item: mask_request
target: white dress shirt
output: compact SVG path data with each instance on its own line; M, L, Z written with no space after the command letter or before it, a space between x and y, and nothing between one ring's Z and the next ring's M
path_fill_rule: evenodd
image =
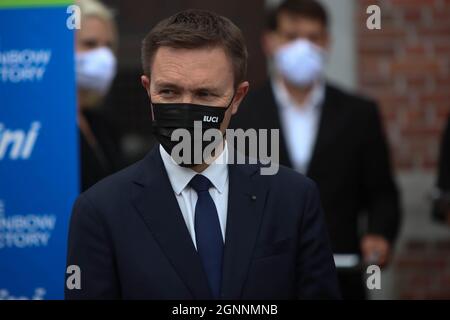
M325 86L323 81L316 84L303 105L300 105L291 99L287 90L282 82L278 79L272 79L272 86L276 102L278 106L279 110L281 125L286 141L289 155L292 162L293 168L302 173L306 173L311 159L315 144L321 113L321 106L323 102Z
M196 240L194 219L195 217L195 208L198 197L196 191L188 185L192 178L197 174L202 174L210 180L212 185L209 192L215 204L218 214L223 239L225 243L225 236L227 217L228 193L229 182L228 179L228 157L227 144L225 143L224 150L217 159L213 162L202 172L198 173L191 169L177 165L175 162L160 144L160 153L171 184L173 190L177 200L188 230L191 236L194 245L196 248Z

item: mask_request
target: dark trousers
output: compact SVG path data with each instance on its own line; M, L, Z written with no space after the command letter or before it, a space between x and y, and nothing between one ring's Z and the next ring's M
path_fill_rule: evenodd
M342 296L344 300L367 300L367 295L365 285L365 280L362 273L358 271L342 271L338 270L338 278Z

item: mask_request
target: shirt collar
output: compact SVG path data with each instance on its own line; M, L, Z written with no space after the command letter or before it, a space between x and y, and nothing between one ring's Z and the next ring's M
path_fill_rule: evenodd
M194 176L198 173L190 168L183 167L178 165L174 161L164 148L160 144L159 150L172 187L175 193L179 196ZM209 179L214 187L221 193L224 192L228 178L228 150L226 140L224 149L220 155L202 172L200 173Z
M285 108L293 108L297 110L305 110L305 111L317 109L321 106L324 99L325 89L325 80L320 80L313 86L313 90L308 96L305 102L303 108L299 108L298 103L292 100L287 90L279 77L275 76L271 78L271 83L274 95L277 102L280 107Z

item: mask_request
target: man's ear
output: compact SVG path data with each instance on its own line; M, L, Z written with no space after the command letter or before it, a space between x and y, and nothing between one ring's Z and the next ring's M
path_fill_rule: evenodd
M150 98L150 78L148 76L144 75L142 75L141 78L141 83L144 88L147 92L147 93Z
M237 113L239 106L242 101L247 94L249 89L249 82L247 81L243 81L245 82L240 83L236 90L234 101L231 108L232 108L232 114L233 116L236 112Z

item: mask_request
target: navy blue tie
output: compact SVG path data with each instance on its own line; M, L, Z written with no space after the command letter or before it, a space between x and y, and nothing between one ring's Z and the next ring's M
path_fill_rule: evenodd
M222 268L223 250L224 246L217 209L212 198L209 193L209 189L211 185L210 180L203 175L197 174L192 179L189 184L197 192L198 198L195 208L195 227L197 250L202 262L203 267L208 279L209 284L214 298L218 298L220 295L222 272Z

